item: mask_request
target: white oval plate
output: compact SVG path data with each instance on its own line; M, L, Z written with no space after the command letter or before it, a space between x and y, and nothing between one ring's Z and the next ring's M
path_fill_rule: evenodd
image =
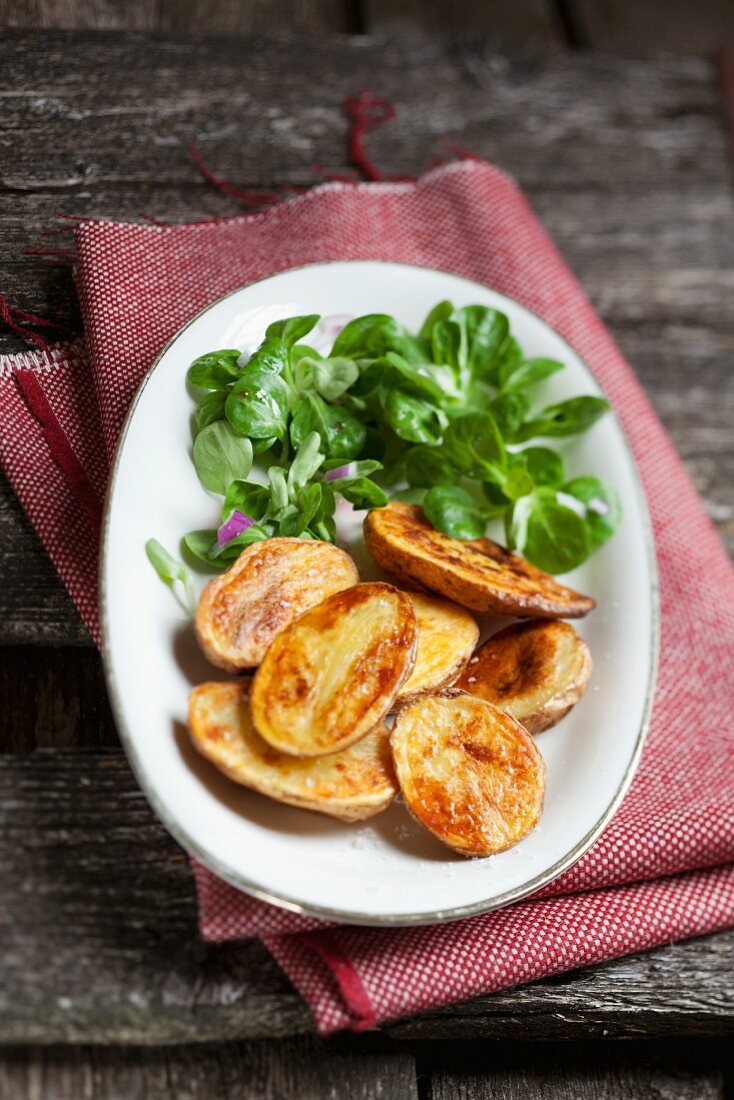
M584 853L607 822L629 784L640 753L651 706L657 647L656 574L650 523L631 452L616 418L609 414L587 434L564 445L571 473L592 473L612 480L621 495L625 517L615 537L566 580L598 600L598 608L578 627L591 648L596 666L587 696L559 726L540 735L539 743L549 769L543 821L517 847L491 858L468 861L454 855L413 822L398 800L387 812L367 823L348 825L273 802L231 783L192 750L186 733L187 698L193 684L224 677L198 651L191 626L144 556L144 543L153 536L174 553L186 530L217 525L219 501L200 486L190 458L192 401L185 384L186 368L195 357L216 347L255 348L270 321L295 314L350 315L386 311L416 329L431 306L446 297L459 306L477 302L504 310L526 355L561 359L567 368L545 384L540 400L601 391L585 365L557 333L519 304L479 284L437 271L390 263L342 262L291 270L232 293L197 315L170 343L142 383L123 430L111 478L103 534L100 593L107 681L120 735L138 781L160 819L179 842L222 878L254 895L286 907L339 920L370 924L428 923L488 910L525 896L552 880Z

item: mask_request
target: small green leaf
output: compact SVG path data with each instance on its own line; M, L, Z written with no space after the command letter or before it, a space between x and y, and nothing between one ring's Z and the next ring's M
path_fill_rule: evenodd
M430 340L435 325L448 319L454 311L454 306L450 301L444 300L433 307L427 316L419 332L419 339L425 339Z
M444 394L441 387L428 372L432 369L427 365L416 367L395 352L388 352L384 358L382 373L380 379L380 396L384 405L392 389L398 389L411 396L428 401L438 406L442 405Z
M454 311L453 318L462 321L465 329L467 352L467 363L470 376L474 379L490 381L509 337L509 323L507 317L501 312L492 308L475 305Z
M288 318L271 323L266 330L266 340L278 339L282 340L286 347L290 349L312 330L319 321L319 315L306 315Z
M157 539L149 539L145 545L146 555L161 580L173 590L177 600L187 613L193 614L195 606L195 594L192 579L186 566L173 557ZM175 587L176 583L180 583L182 590L182 595L178 593Z
M318 432L310 432L300 445L288 472L287 481L289 493L297 492L304 487L311 479L323 462L323 457L320 453L321 438Z
M523 389L536 384L563 369L563 363L550 359L540 358L523 361L505 380L502 386L503 392L508 393Z
M285 470L281 467L277 466L271 466L267 471L270 484L271 496L271 503L273 515L277 518L290 504L290 496L288 489Z
M239 373L237 363L241 353L235 349L226 349L205 354L194 360L187 373L187 381L192 385L202 389L218 390L227 388L236 378Z
M370 314L352 320L343 328L336 338L331 353L331 357L343 357L369 359L380 357L390 350L402 353L411 349L414 340L392 316L381 314Z
M288 347L283 339L279 337L265 338L250 357L243 369L241 375L249 371L252 375L256 370L262 374L280 375L288 365Z
M253 524L248 529L229 541L224 546L215 545L211 551L209 564L215 567L226 567L237 559L243 550L254 543L271 537L275 533L271 525L261 525Z
M211 550L217 546L217 529L199 529L186 533L183 537L182 542L184 547L192 557L208 565L213 564L210 558Z
M503 393L489 404L489 408L499 431L506 438L512 438L520 429L532 405L532 399L526 394L522 392Z
M360 370L354 360L344 357L339 358L315 359L307 356L299 359L296 369L296 384L300 390L313 389L326 400L333 401L350 388L360 375Z
M516 500L525 495L532 492L534 488L534 483L528 471L525 461L521 460L522 461L513 463L507 476L502 485L502 490L505 496L511 500Z
M337 482L333 483L336 491L356 508L366 510L386 506L388 502L387 494L375 482L366 477L358 477L341 483Z
M452 537L464 540L479 538L484 534L486 526L485 519L477 507L476 500L467 492L460 487L436 486L428 491L423 502L423 509L427 518L436 529Z
M466 413L452 420L444 435L443 452L445 458L464 474L485 480L497 480L499 474L506 466L506 453L501 435L491 413Z
M227 390L216 390L206 394L197 404L195 411L195 421L199 431L215 421L225 419L225 406L227 395Z
M439 443L446 420L441 410L430 404L425 400L411 395L401 390L392 390L387 396L385 407L386 421L398 437L408 442L435 444Z
M450 319L439 322L434 325L431 336L432 356L435 363L449 365L458 375L465 368L467 360L467 346L466 329L462 319L457 319L454 313Z
M522 350L516 339L509 334L495 362L485 376L485 380L502 389L508 380L522 364L524 360Z
M456 469L448 460L441 449L420 445L411 449L408 453L405 460L405 475L409 485L416 488L429 488L438 484L455 485L458 477Z
M553 490L537 489L534 493L520 498L514 505L509 525L509 540L512 548L521 550L525 557L540 569L552 574L565 573L577 567L589 556L591 545L586 523L575 511L559 503Z
M526 422L514 436L512 442L521 442L538 436L551 437L562 437L578 434L587 430L600 419L609 408L608 402L603 398L587 396L581 396L547 407L534 419Z
M593 549L598 548L614 534L620 524L622 516L622 506L617 492L612 486L597 478L590 476L581 476L565 483L558 497L563 501L563 495L570 497L584 505L586 522Z
M223 522L227 520L233 511L237 510L257 521L263 520L267 513L270 502L270 492L268 487L259 483L240 480L230 482L224 499L221 517Z
M565 463L561 454L549 448L539 447L529 447L514 455L516 459L524 459L529 474L536 486L556 487L563 483L565 476Z
M229 395L225 405L226 416L233 428L241 435L257 439L283 439L286 433L290 401L288 387L281 378L265 369L252 367L248 364Z
M298 406L290 426L290 438L294 447L299 447L311 432L317 432L321 438L322 449L331 458L351 459L361 451L366 437L366 429L357 417L342 406L328 404L315 393L306 393Z
M193 461L199 479L206 488L214 492L224 495L231 481L245 479L249 473L252 465L253 453L251 443L237 434L226 420L218 420L202 429L196 437L193 447Z
M350 470L349 479L353 479L357 477L369 477L374 473L379 471L383 468L382 463L371 459L353 461L349 463ZM344 464L340 459L332 459L324 462L323 469L325 473L331 472ZM340 479L328 479L332 485L338 486Z

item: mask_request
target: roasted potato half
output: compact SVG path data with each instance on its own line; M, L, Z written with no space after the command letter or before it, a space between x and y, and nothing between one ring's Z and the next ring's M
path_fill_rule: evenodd
M545 789L545 764L535 743L524 727L504 712L482 700L452 688L442 693L423 697L400 710L390 737L397 778L406 804L413 815L444 844L466 856L489 856L514 846L535 826L541 815Z
M356 744L341 752L315 759L300 759L276 751L261 738L255 729L250 712L247 684L240 682L202 684L190 696L189 727L194 746L221 771L238 783L283 803L315 811L346 821L357 821L373 816L386 808L398 791L392 764L387 726L381 723Z
M578 702L585 692L592 671L592 659L587 645L567 622L531 620L515 624L500 631L482 645L465 669L456 684L458 688L484 699L510 714L533 734L555 725Z
M473 617L464 609L448 601L424 593L407 592L416 617L418 628L418 639L416 663L412 673L398 695L398 702L404 702L420 695L438 690L453 684L472 655L479 636L479 628Z
M417 622L409 597L392 586L380 582L360 584L330 597L278 633L255 675L251 697L252 713L257 730L268 743L282 752L305 756L319 756L340 750L359 740L385 717L415 665L417 642Z
M370 554L381 567L405 583L427 588L472 610L527 617L572 618L584 616L596 605L594 600L558 583L555 579L486 537L466 542L452 538L434 529L418 506L393 501L388 507L371 510L364 521L365 543Z
M261 541L246 548L226 572L208 582L200 597L195 622L196 634L203 652L214 665L232 672L257 667L276 634L306 610L330 596L359 582L359 576L353 561L344 551L326 542L277 537Z

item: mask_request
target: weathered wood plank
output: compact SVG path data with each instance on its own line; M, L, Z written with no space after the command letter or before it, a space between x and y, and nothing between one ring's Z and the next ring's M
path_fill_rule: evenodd
M32 642L40 644L92 645L91 640L36 534L23 513L19 502L0 471L0 566L3 582L0 586L0 644Z
M723 1049L684 1041L675 1044L637 1043L616 1044L612 1050L606 1043L587 1043L570 1058L564 1049L554 1045L486 1044L452 1043L435 1045L422 1058L419 1050L418 1070L431 1081L431 1100L487 1100L498 1097L508 1100L638 1100L645 1097L661 1100L719 1100L724 1097Z
M722 1071L726 1051L718 1044L695 1042L658 1043L586 1044L580 1052L563 1045L504 1043L439 1043L426 1050L424 1044L397 1044L376 1036L346 1036L324 1041L304 1037L268 1041L159 1048L78 1047L10 1048L0 1052L0 1095L19 1100L78 1100L82 1097L110 1100L144 1096L146 1100L222 1100L237 1095L253 1100L363 1100L413 1100L419 1095L436 1100L617 1100L718 1100L723 1096ZM416 1055L421 1092L416 1077Z
M564 45L563 30L552 0L493 0L492 4L477 0L464 0L459 5L448 0L366 0L364 7L364 30L371 34L381 34L392 37L416 37L426 36L456 41L485 37L498 47L531 52L558 50Z
M706 0L706 4L694 4L687 0L669 0L663 5L647 2L630 3L625 0L568 0L583 44L594 49L636 55L667 51L685 54L710 54L734 39L734 9L729 0Z
M358 4L350 0L178 0L162 3L158 0L0 0L0 25L15 28L73 28L99 30L171 31L197 35L296 34L339 32L346 33L358 31Z
M367 85L396 100L401 112L395 122L370 136L373 148L389 172L417 171L429 160L434 136L455 135L484 155L497 156L528 185L577 190L652 187L669 180L728 180L721 101L712 66L703 60L679 58L650 63L602 56L561 54L532 62L506 59L483 44L456 47L430 41L414 43L367 37L280 41L199 39L194 50L186 38L80 32L29 33L6 31L0 87L4 102L0 139L12 155L4 159L1 187L16 191L47 189L62 193L105 183L150 180L160 184L185 183L193 178L184 143L194 137L222 174L237 180L303 180L316 156L323 165L343 165L345 124L340 106L346 94Z
M0 756L0 1043L97 1043L159 1045L302 1034L312 1029L308 1010L262 946L253 942L207 948L197 937L194 892L186 858L155 820L119 751L41 750L30 756ZM459 1037L556 1038L731 1034L734 1028L731 962L734 932L676 945L511 991L392 1026L386 1030L399 1038Z
M21 1100L81 1100L82 1096L102 1100L127 1100L134 1097L156 1100L224 1100L235 1096L253 1100L370 1100L380 1097L418 1100L414 1058L409 1050L385 1040L372 1041L370 1037L325 1042L303 1037L273 1041L156 1049L91 1047L81 1048L13 1048L0 1053L0 1096Z
M107 698L100 656L90 648L56 647L0 647L0 752L27 752L39 747L59 747L113 745L119 744Z

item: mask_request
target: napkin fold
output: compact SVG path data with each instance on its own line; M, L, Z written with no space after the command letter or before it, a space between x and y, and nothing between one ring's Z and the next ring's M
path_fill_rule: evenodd
M631 440L653 519L661 587L661 661L652 724L637 775L619 810L595 845L564 875L532 898L497 912L442 925L407 929L370 929L327 924L251 899L194 863L202 935L211 942L259 935L308 1001L322 1034L344 1027L360 1028L575 967L734 925L734 571L663 428L628 365L514 182L485 161L467 160L432 171L414 183L329 183L260 214L171 227L80 220L75 232L78 286L86 340L0 359L0 462L92 634L99 643L96 582L99 521L109 464L127 408L147 368L168 340L194 313L230 290L295 266L331 260L390 260L429 266L471 278L512 296L554 326L587 362L613 403Z

